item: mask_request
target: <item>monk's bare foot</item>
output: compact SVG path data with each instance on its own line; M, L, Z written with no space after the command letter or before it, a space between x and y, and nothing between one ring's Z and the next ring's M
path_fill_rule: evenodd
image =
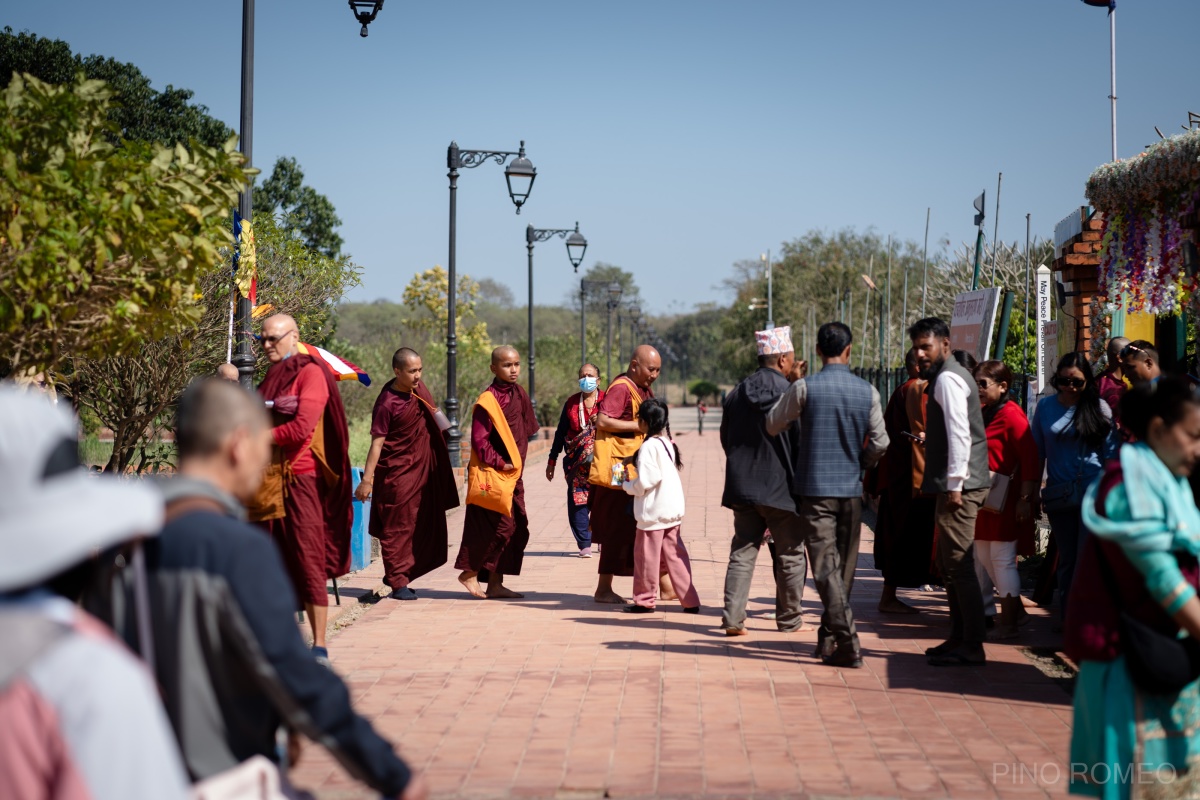
M486 592L486 599L520 599L525 596L521 593L513 591L501 585L489 586Z
M894 598L889 601L881 601L878 606L878 611L882 613L906 615L918 614L919 610L897 599Z
M627 600L610 589L606 591L598 591L594 596L595 602L605 604L626 604Z
M798 633L811 631L813 630L813 626L806 622L802 622L798 627L782 632L789 633Z
M463 585L470 594L478 598L484 598L487 596L480 585L477 578L478 573L469 571L463 571L458 577L459 582Z
M679 599L669 575L665 574L660 576L660 599L666 601L673 601Z

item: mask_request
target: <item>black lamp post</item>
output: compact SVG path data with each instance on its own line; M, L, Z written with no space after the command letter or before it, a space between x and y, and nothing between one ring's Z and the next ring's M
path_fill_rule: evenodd
M368 26L376 17L383 5L384 0L348 0L350 8L355 17L361 24L360 36L364 38L368 36Z
M529 195L537 172L525 155L524 141L522 139L518 152L477 150L462 150L453 140L448 148L447 157L450 197L449 214L447 357L447 397L445 411L450 423L447 438L452 467L461 467L460 441L461 433L458 419L456 314L457 296L456 273L456 203L457 181L460 169L477 167L490 159L503 166L510 157L516 156L506 167L505 173L509 194L518 214Z
M531 403L536 411L537 407L535 396L535 354L534 331L534 280L533 255L535 243L546 241L556 235L566 239L566 246L569 258L576 272L582 260L587 247L587 241L579 231L579 225L577 221L574 229L535 229L533 225L528 225L526 231L526 240L528 256L528 391Z
M618 283L614 282L608 285L607 314L607 359L608 375L612 376L612 355L613 337L612 324L613 312L618 306L623 287Z
M243 0L241 67L241 94L239 128L239 148L244 157L246 167L252 166L255 0ZM256 360L251 345L251 321L253 310L249 299L238 293L236 299L235 316L236 346L231 361L237 368L241 385L248 390L253 389ZM349 0L350 8L362 24L360 36L367 36L367 24L375 19L385 0ZM238 214L245 223L252 226L252 184L247 184L239 196Z

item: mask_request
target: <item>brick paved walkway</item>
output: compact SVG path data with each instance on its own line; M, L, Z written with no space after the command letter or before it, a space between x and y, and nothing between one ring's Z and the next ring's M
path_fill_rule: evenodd
M657 614L633 618L592 602L597 560L577 559L565 520L565 490L560 476L551 487L544 479L544 456L528 466L527 493L533 531L523 573L508 584L528 594L524 601L478 601L461 592L450 565L416 583L421 600L405 603L385 599L330 641L334 667L349 680L357 706L427 775L435 797L505 798L688 797L1036 797L1064 795L1071 713L1069 695L1025 656L1020 647L1053 642L1043 611L1016 644L989 645L986 668L929 668L921 651L939 640L948 618L938 595L909 594L924 613L916 617L887 617L874 611L881 582L870 555L870 530L865 530L853 605L867 662L862 670L829 669L813 659L814 633L781 634L762 616L774 601L769 557L764 547L751 596L751 636L727 639L718 627L732 516L719 506L724 466L716 432L679 434L689 508L684 529L704 610L700 617L682 615L674 602ZM311 745L292 777L324 800L374 797L339 769L327 754ZM820 601L810 582L805 603L815 623ZM463 516L450 515L452 562ZM617 579L618 591L630 592L630 579Z

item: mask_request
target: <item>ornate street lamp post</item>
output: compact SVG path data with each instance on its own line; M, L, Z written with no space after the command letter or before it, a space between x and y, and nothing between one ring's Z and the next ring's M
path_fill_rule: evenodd
M613 335L612 327L613 313L617 307L622 293L622 286L618 283L614 282L608 285L607 314L607 361L608 375L612 376L612 357Z
M255 4L255 0L243 0L241 67L241 94L239 128L239 148L244 157L246 167L252 166ZM256 361L251 344L251 321L253 310L249 299L237 292L235 314L236 344L231 360L238 370L240 384L248 390L253 390ZM374 21L385 0L348 0L352 11L362 24L360 35L365 37L369 22ZM238 215L246 224L252 225L252 184L247 184L239 196Z
M531 403L536 411L537 407L535 396L535 354L534 331L534 280L533 255L535 243L547 241L556 235L566 240L566 246L569 258L576 272L583 259L587 246L587 240L579 233L579 225L577 221L574 229L537 229L532 225L528 225L526 231L526 241L528 257L528 391Z
M457 301L456 256L456 203L457 181L460 169L477 167L490 159L503 166L510 157L516 156L506 167L505 173L509 194L518 214L529 195L536 175L536 170L525 154L523 139L517 152L505 151L463 150L453 140L448 148L447 157L450 196L449 211L448 292L447 349L447 395L445 411L450 422L447 438L452 467L461 467L460 441L461 435L458 416L456 311Z

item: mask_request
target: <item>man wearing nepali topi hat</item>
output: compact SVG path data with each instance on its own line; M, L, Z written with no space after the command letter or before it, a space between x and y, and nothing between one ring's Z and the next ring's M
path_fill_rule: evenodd
M768 530L774 539L777 562L776 589L776 625L783 633L802 630L801 603L807 568L798 511L800 499L792 494L800 437L799 423L790 424L784 434L774 438L766 432L766 415L789 386L789 372L799 378L806 365L795 360L789 326L755 332L759 369L739 383L726 398L720 428L721 443L727 459L722 505L734 511L734 529L726 575L722 626L728 636L746 635L746 604L757 557Z
M888 444L878 390L849 372L852 336L849 327L840 322L830 322L819 327L816 348L824 366L814 377L794 381L767 416L766 427L769 434L780 435L799 419L801 429L799 453L793 492L802 498L800 509L805 542L816 585L825 608L819 632L816 655L829 665L854 668L862 666L859 643L848 600L857 563L862 511L862 473L881 459Z

